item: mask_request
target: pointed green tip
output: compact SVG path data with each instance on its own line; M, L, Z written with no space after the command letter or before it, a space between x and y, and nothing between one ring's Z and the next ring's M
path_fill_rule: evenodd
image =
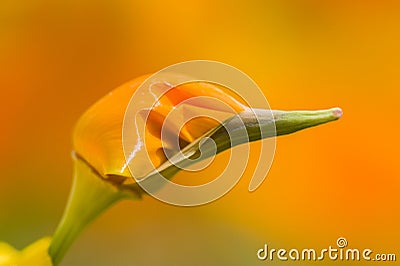
M342 110L338 107L324 110L300 111L287 111L260 109L248 109L231 118L226 121L209 135L215 142L217 144L219 152L237 145L251 141L255 141L266 138L289 134L307 128L337 120L342 116Z
M276 133L278 136L288 134L307 128L315 126L337 120L343 116L343 112L341 108L336 107L331 109L310 111L272 111L276 127Z

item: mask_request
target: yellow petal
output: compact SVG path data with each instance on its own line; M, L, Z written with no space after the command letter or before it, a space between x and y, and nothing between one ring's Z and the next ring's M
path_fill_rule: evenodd
M27 247L21 251L18 251L9 245L5 243L0 243L0 266L53 266L50 256L48 254L48 249L51 239L50 237L45 237L35 242Z
M0 265L6 265L5 263L10 261L10 260L14 255L18 253L18 251L8 244L3 242L1 242L0 245Z

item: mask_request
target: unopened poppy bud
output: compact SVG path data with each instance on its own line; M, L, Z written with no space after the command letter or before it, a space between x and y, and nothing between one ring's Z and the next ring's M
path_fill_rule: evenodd
M165 178L169 179L180 170L179 165L188 166L192 158L203 152L205 157L215 155L202 147L210 142L201 142L204 137L214 140L217 153L243 143L286 134L338 119L342 114L339 108L316 111L275 111L249 108L239 99L229 94L220 86L204 82L196 82L173 86L167 83L158 84L166 92L158 97L154 98L149 108L141 108L146 95L153 96L155 87L149 87L142 91L143 100L139 97L130 112L143 118L145 123L144 139L131 139L134 149L127 158L124 151L123 132L127 108L135 92L149 76L143 76L124 84L111 92L88 109L80 118L73 133L73 142L75 173L74 182L68 205L50 246L49 253L55 265L60 262L66 251L84 227L110 206L122 199L138 199L144 192L135 181L130 170L131 162L139 161L134 167L144 167L136 156L136 150L145 149L155 168L142 179L151 181L154 172L161 173ZM170 138L163 138L163 128L171 135L176 134L182 154L170 157L165 154L165 149L171 148ZM169 114L184 102L187 106L181 110L183 116L195 112L194 118L181 124L173 119L168 119ZM224 112L228 115L225 120L219 121L200 115L205 110L216 112ZM228 108L223 108L208 101L203 101L204 97L217 100ZM134 123L135 119L128 122ZM176 162L171 163L170 159Z

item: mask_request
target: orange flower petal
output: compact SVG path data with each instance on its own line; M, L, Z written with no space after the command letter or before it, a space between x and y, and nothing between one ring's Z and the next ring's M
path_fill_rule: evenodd
M145 144L147 152L156 168L166 160L163 150L163 144L166 149L178 148L172 143L178 136L180 145L184 146L216 126L220 123L212 118L200 117L205 110L233 114L244 110L247 107L226 93L218 86L202 82L180 85L169 90L161 97L151 110L136 110L143 118L147 117L145 137ZM80 119L76 125L73 138L74 148L77 154L81 157L103 176L116 175L131 177L129 170L124 167L126 163L123 150L122 137L122 130L125 112L131 98L135 91L149 76L143 76L122 85L104 97L90 108ZM173 111L177 111L177 118L166 121L167 116ZM166 138L161 140L161 130L166 130ZM186 121L188 115L196 118ZM222 104L214 104L217 100Z

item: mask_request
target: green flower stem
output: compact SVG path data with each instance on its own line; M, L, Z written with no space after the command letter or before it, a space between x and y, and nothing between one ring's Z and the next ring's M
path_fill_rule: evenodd
M85 227L98 217L103 212L117 202L125 198L132 197L136 197L130 191L118 189L113 183L107 182L103 179L84 161L74 156L74 179L68 203L63 216L54 234L48 251L54 265L58 265L73 242Z

